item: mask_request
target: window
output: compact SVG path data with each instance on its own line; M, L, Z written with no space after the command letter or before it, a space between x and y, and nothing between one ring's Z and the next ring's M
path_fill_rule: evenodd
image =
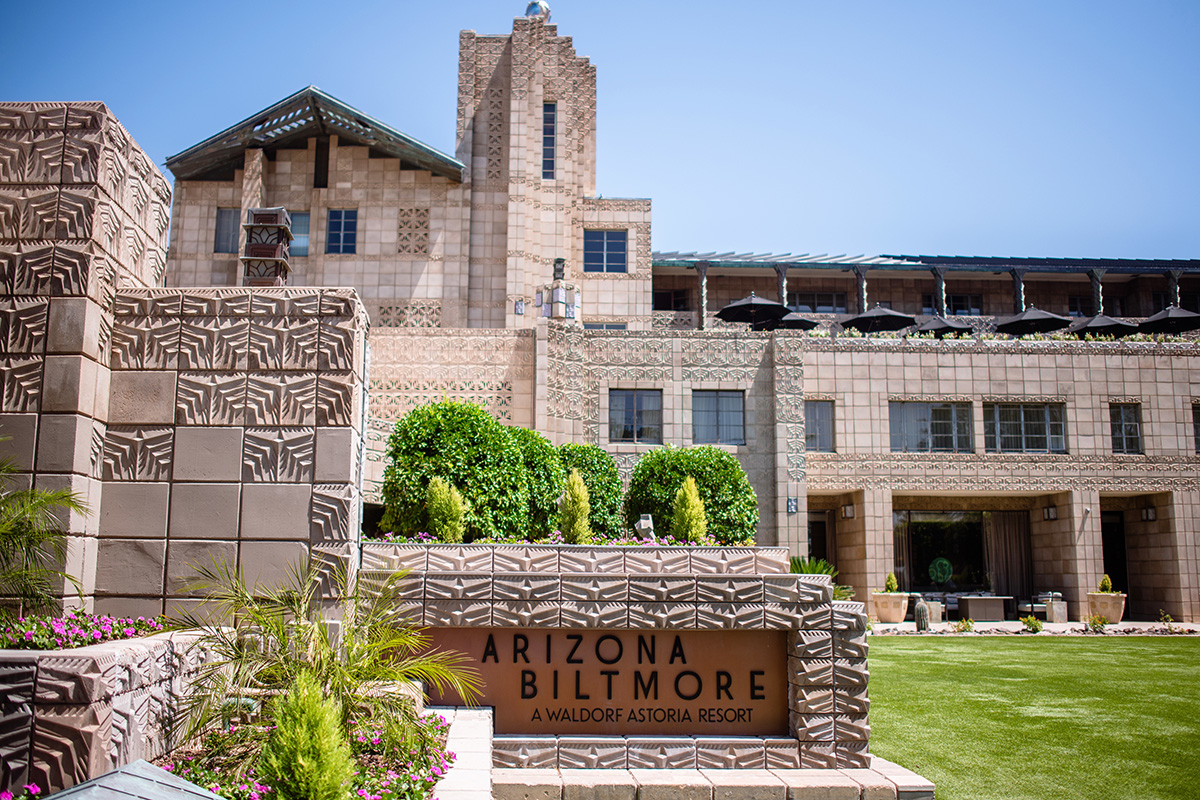
M1065 432L1065 413L1063 404L985 403L983 407L985 431L985 449L989 452L1037 452L1066 453Z
M662 444L662 392L658 390L618 390L614 389L609 391L609 440L615 442L622 442L656 444Z
M355 254L356 247L357 209L329 209L326 249L326 253L333 254Z
M692 393L693 419L693 443L744 444L744 391L707 391L697 390Z
M555 159L556 137L556 103L543 103L543 130L542 179L552 181L555 177L556 166Z
M982 312L982 294L956 294L946 293L946 314L957 316L979 316ZM923 294L923 306L922 313L926 315L937 314L934 299L934 294Z
M842 292L787 292L787 305L794 311L802 313L846 313L846 294Z
M237 253L239 234L238 227L239 209L229 208L217 208L217 214L213 253Z
M1124 404L1112 403L1110 407L1110 419L1112 439L1112 453L1135 454L1142 453L1140 410L1140 404Z
M598 330L619 331L623 331L627 329L627 323L583 323L583 330Z
M833 425L833 401L806 400L805 404L806 450L816 452L834 452Z
M678 290L658 290L652 292L652 311L688 311L688 292L684 289Z
M1093 315L1092 308L1092 297L1084 295L1071 295L1068 299L1068 316L1075 317L1088 317Z
M1181 292L1179 298L1179 307L1185 310L1200 313L1200 293L1190 292ZM1152 313L1157 313L1165 309L1168 304L1168 293L1162 292L1152 292Z
M290 246L290 255L294 257L304 257L309 256L310 212L291 212L291 232L293 236L293 240Z
M622 273L627 272L627 231L623 230L616 231L584 230L584 272L595 272Z
M892 452L973 452L973 435L970 403L889 402L889 413L891 448Z

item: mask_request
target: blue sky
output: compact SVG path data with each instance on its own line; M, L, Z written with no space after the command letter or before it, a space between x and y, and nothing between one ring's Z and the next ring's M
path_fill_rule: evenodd
M599 68L598 190L605 195L653 198L655 249L797 252L1200 258L1200 2L1080 0L784 2L612 2L552 0L553 20ZM104 100L157 163L310 83L437 148L454 151L458 30L505 33L525 0L246 3L6 2L4 48L0 53L0 100Z

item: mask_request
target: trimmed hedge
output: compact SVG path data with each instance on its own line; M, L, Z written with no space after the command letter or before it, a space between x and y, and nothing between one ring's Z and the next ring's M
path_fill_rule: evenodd
M501 535L527 537L529 532L529 490L522 452L507 429L480 406L472 403L450 400L425 405L411 411L397 423L388 443L389 464L384 473L383 497L385 510L380 529L408 536L428 529L429 522L425 507L425 492L431 477L439 476L458 488L468 505L466 517L467 540Z
M606 539L616 539L622 536L624 529L621 517L622 484L617 466L611 455L596 445L586 444L564 443L557 448L565 470L578 469L587 489L590 506L589 523L594 537Z
M631 528L643 513L652 515L656 532L666 533L671 528L675 495L689 475L694 478L706 511L709 534L723 545L753 544L758 520L757 498L740 463L732 454L712 446L699 446L684 448L665 446L643 454L635 464L625 502L625 524Z
M545 537L557 528L559 516L558 502L564 491L567 473L553 445L539 433L522 427L510 426L507 430L522 453L529 491L529 507L530 533L535 539Z

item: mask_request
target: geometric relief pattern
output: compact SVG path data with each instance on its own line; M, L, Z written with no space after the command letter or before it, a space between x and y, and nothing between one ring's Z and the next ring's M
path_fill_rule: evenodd
M429 228L430 212L429 208L399 208L398 213L398 253L409 255L428 255L430 234Z
M176 405L176 423L182 425L239 425L244 423L245 414L247 377L245 373L201 372L180 372L178 378Z
M169 479L173 452L173 427L109 426L104 440L102 476L103 480L146 481L163 481Z
M379 305L371 314L372 322L378 327L402 327L437 328L441 327L441 315L442 305L440 300L414 300L408 303L396 305Z
M353 426L357 417L356 410L362 387L353 373L338 373L322 372L316 380L316 425L321 426Z
M46 299L24 299L16 297L0 299L0 352L9 353L42 353L46 331L48 307Z
M113 321L110 362L110 367L114 369L173 369L176 365L179 343L180 325L178 321L160 317L138 317L116 317Z
M42 385L42 369L43 363L40 357L31 358L25 357L0 357L0 411L8 412L19 411L34 411L38 410Z
M249 322L244 319L232 319L225 317L185 317L180 335L180 369L214 369L227 370L245 368L249 328Z
M256 317L251 320L249 336L249 368L262 370L297 369L311 369L317 366L315 354L317 347L317 322L312 319L301 319L282 317Z
M314 462L315 436L313 428L246 428L244 441L242 478L244 482L285 482L300 483L312 481Z
M318 365L321 370L334 370L341 371L354 369L357 354L356 343L360 330L355 319L333 322L321 322L318 361Z
M312 372L272 372L268 373L250 373L246 385L246 425L312 425L314 421L314 408L317 396L316 374Z
M312 497L310 542L314 544L351 540L351 519L354 508L354 488L348 484L334 484L332 485L314 485Z

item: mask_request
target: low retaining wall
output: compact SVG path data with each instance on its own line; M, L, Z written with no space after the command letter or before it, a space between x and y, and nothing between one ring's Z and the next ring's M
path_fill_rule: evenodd
M189 645L195 635L166 633L144 638L110 642L75 649L47 651L0 650L0 789L35 783L45 791L59 791L139 759L152 759L170 750L169 722L201 661Z

